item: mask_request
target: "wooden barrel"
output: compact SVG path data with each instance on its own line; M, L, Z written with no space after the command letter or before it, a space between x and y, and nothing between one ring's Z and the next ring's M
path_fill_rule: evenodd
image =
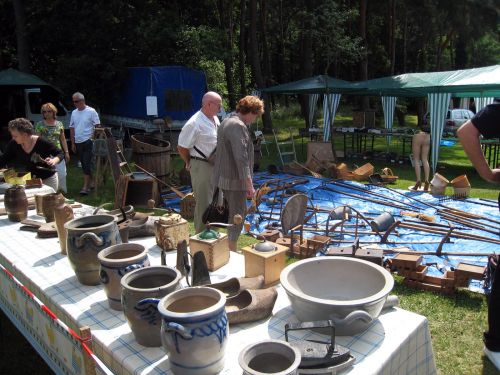
M167 179L170 169L170 142L144 134L136 134L131 136L131 141L134 161L141 167L154 175L159 179L167 183Z

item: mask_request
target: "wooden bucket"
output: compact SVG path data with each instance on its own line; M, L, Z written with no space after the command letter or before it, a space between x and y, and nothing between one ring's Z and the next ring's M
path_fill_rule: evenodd
M170 170L170 142L144 134L136 134L131 136L131 142L134 160L142 168L153 174L159 179L165 182L167 182L168 175Z

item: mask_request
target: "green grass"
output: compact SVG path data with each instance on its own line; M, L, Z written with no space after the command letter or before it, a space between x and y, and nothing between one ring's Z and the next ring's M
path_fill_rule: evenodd
M396 284L393 292L400 297L401 308L426 316L429 322L436 363L440 374L447 375L493 374L498 373L493 366L482 354L482 334L487 328L487 308L485 296L465 290L458 291L455 295L449 296L404 287L401 277L395 276ZM482 180L472 167L458 144L453 147L442 147L438 171L450 180L461 174L467 174L472 186L471 197L496 199L498 193L496 187ZM82 182L82 170L75 167L72 161L68 167L68 197L95 206L108 203L110 208L114 200L114 186L110 173L105 184L98 192L82 198L78 195ZM298 129L305 126L302 119L283 116L273 122L281 140L287 138L288 127L292 129L299 159L304 163L307 139L301 151L301 140L298 135ZM379 161L373 163L376 171L388 165L399 178L397 184L390 186L405 190L414 183L414 171L410 164L392 165ZM265 135L268 142L269 155L264 154L261 161L261 170L265 170L268 164L277 164L277 154L272 135ZM340 113L336 119L336 124L340 126L350 126L352 119L346 114ZM255 242L253 238L240 235L239 248ZM183 165L176 157L172 162L173 169L178 172ZM346 163L350 165L356 164L360 165L370 160L347 160ZM408 125L417 123L415 116L407 116ZM193 227L191 222L190 230L193 234ZM337 142L336 147L341 145Z

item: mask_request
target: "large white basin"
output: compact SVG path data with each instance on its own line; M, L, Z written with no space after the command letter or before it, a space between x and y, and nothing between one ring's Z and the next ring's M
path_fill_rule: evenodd
M330 319L335 323L337 335L354 335L367 329L373 321L377 318L384 307L391 307L398 304L398 297L391 297L388 301L388 296L394 285L394 280L391 274L383 268L373 263L360 259L348 257L331 257L325 256L301 260L289 265L281 272L280 281L287 294L297 318L302 322L324 320Z

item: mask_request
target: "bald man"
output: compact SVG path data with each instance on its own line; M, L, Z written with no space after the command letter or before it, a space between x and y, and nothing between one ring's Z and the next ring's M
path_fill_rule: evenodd
M202 217L204 212L211 202L214 190L212 182L213 163L208 161L215 151L217 143L217 129L220 124L217 114L221 108L222 100L221 96L215 92L209 91L203 96L201 109L192 116L185 124L179 136L177 149L185 164L185 168L190 172L192 186L196 202L194 214L194 224L196 233L203 231L205 227L202 221Z

